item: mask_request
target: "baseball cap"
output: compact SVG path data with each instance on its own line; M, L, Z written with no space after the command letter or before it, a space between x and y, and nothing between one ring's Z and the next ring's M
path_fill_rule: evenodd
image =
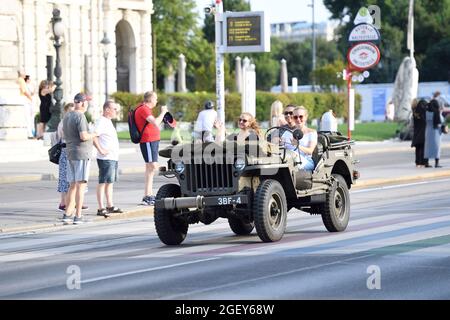
M214 106L214 102L210 100L206 101L204 105L204 109L212 109Z
M170 127L175 128L177 124L176 120L173 117L169 112L166 112L163 118L163 122L169 125Z
M77 103L78 103L86 101L90 101L92 98L89 96L83 93L77 93L74 98L74 102Z

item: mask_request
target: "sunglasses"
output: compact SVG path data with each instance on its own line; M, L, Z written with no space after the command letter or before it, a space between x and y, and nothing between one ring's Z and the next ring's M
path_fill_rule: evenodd
M293 112L291 111L287 112L284 112L284 116L290 116L288 115L292 116L293 114Z
M298 115L292 117L296 120L299 119L303 119L304 117L304 115L299 115L297 116Z
M247 121L249 120L245 119L240 118L239 121L239 122L243 122L244 123L249 122Z

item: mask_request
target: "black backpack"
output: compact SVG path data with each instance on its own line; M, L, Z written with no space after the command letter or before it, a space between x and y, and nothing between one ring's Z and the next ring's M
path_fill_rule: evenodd
M140 142L142 134L147 126L148 122L146 121L142 130L143 131L139 131L136 124L135 118L135 114L136 110L140 107L137 108L128 112L128 122L130 137L131 141L136 144Z

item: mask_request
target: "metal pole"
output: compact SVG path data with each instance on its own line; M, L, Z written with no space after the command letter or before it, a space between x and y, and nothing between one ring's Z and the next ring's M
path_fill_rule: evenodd
M348 133L348 140L351 140L350 120L350 98L351 86L352 76L351 71L347 70L347 102L348 100L347 107L347 111L348 117L347 122L348 130L347 135Z
M54 31L54 45L56 53L56 57L54 73L56 79L55 83L56 87L53 95L56 102L54 106L52 106L50 110L51 114L51 117L48 123L49 132L53 132L56 131L61 117L62 101L63 97L63 93L61 77L62 73L60 63L60 59L59 50L61 46L60 37ZM53 27L59 22L63 19L60 16L60 10L55 8L52 13L52 17L51 22Z
M220 52L220 48L222 45L223 37L222 33L223 13L223 5L222 0L216 0L215 28L215 40L216 44L215 48L216 58L216 87L218 119L223 123L225 122L225 87L224 64L224 55Z
M312 82L313 88L312 86L312 91L315 92L315 77L314 72L316 68L316 45L315 26L315 0L312 0L312 72L313 70L312 78Z

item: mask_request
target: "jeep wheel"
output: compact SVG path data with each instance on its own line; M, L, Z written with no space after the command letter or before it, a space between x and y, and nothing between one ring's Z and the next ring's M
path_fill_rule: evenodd
M234 217L228 217L228 222L232 231L237 235L247 235L251 233L254 228L254 223L250 222L250 223L245 222L242 220L238 218Z
M329 232L333 232L344 231L348 225L350 213L350 200L349 193L346 181L342 176L337 174L333 174L334 180L333 184L326 197L326 202L321 207L322 220L326 228Z
M253 208L253 213L256 230L258 235L263 242L272 242L280 240L283 236L286 228L287 212L287 204L285 194L283 189L279 182L274 180L269 179L262 182L259 186L254 197Z
M187 234L188 228L188 223L184 220L173 215L177 212L173 210L159 209L155 208L154 213L154 218L156 231L160 239L164 244L169 245L177 245L181 243L185 238ZM173 184L166 184L161 187L158 192L156 196L156 200L160 200L169 197L180 197L181 193L180 186Z

